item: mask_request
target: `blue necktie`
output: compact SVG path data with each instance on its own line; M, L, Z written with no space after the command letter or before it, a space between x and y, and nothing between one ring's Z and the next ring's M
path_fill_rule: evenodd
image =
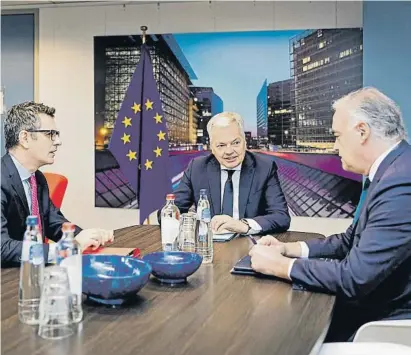
M354 215L354 218L353 223L356 223L359 218L362 207L366 199L369 187L371 182L370 181L367 176L364 182L362 191L358 205Z
M233 216L233 186L232 177L235 171L236 170L227 170L228 176L225 184L223 197L222 210L222 214L226 215Z

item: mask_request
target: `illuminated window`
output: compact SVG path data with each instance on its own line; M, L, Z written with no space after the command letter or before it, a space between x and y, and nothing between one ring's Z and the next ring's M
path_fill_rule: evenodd
M304 59L303 57L302 63L305 64L309 62L310 61L310 57L305 57Z
M340 52L339 57L339 58L343 58L352 54L353 53L352 49L347 49L349 50L346 50L342 52Z
M327 42L323 41L319 43L318 48L320 49L324 47L325 47L326 43Z

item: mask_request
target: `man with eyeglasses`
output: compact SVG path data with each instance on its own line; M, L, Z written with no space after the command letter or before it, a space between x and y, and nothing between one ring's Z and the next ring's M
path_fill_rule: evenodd
M40 223L39 227L43 238L47 238L57 242L62 236L62 223L68 222L62 213L50 200L47 182L43 174L38 169L44 165L53 164L56 152L61 143L54 116L55 109L39 103L26 102L14 106L10 109L4 122L5 147L7 152L1 159L1 258L2 266L19 264L22 250L22 241L26 227L25 223L28 215L38 215ZM83 230L76 226L75 234L76 238L83 250L90 246L96 247L109 241L113 240L113 231L98 229L89 229ZM49 261L54 261L54 249L53 244L44 243L45 259Z
M176 198L175 203L179 208L181 213L187 212L193 204L197 205L201 189L207 189L208 198L210 202L211 224L214 233L219 234L225 233L232 234L254 234L285 231L289 228L290 218L287 203L279 182L276 163L269 157L247 151L246 144L243 119L239 114L231 112L223 112L211 118L207 126L212 152L209 156L198 157L192 160L187 168L175 193Z

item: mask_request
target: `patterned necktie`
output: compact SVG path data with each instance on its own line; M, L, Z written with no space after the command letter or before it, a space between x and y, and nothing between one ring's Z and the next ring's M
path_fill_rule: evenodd
M227 170L228 176L225 184L223 197L222 210L222 214L225 215L233 216L233 186L232 177L235 171L236 170Z
M38 217L39 225L39 231L42 236L42 229L41 218L39 208L37 190L37 182L35 176L36 175L31 175L30 180L29 178L31 193L31 204L32 202L31 214L36 216Z
M359 202L357 206L357 208L355 212L354 217L353 223L356 223L359 218L362 207L366 199L369 187L371 182L370 181L367 176L364 182L363 188L362 191Z

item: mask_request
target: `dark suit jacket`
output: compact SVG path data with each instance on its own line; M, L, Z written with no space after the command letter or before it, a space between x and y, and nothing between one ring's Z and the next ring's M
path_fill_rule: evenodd
M1 258L2 266L19 264L22 250L22 242L26 228L26 219L30 212L23 186L18 172L9 154L5 154L1 159ZM43 235L56 242L61 238L62 234L61 228L63 223L67 221L59 209L55 207L49 197L49 191L46 179L40 171L35 172L38 188L38 198L43 230ZM49 244L44 244L45 260L47 261ZM75 234L79 233L82 230L77 226Z
M411 154L411 146L403 140L381 163L371 184L358 222L350 226L345 233L333 235L323 240L312 240L307 242L310 258L330 258L337 259L329 261L308 259L296 259L291 271L291 279L305 287L333 293L360 308L362 312L368 316L368 320L411 318Z
M262 227L261 233L288 230L290 223L290 218L286 201L281 188L277 173L277 166L272 159L246 152L241 171L239 187L239 218L252 218ZM200 189L206 188L211 207L211 217L221 214L221 175L220 164L212 154L207 156L199 157L192 160L187 168L175 193L176 197L175 203L179 208L181 213L186 213L193 204L197 206L199 198Z

